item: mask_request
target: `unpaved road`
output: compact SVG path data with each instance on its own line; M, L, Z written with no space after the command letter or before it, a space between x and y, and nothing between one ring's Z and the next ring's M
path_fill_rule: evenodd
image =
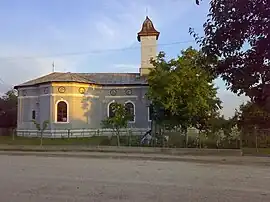
M42 202L46 201L57 202L63 202L76 201L84 202L107 201L132 201L136 202L145 201L149 202L154 201L181 201L186 202L190 201L199 202L203 201L208 202L241 202L239 201L251 202L270 201L270 168L261 166L246 166L205 164L181 162L145 161L135 160L91 159L84 158L17 156L10 156L2 155L0 158L0 166L1 170L0 175L0 202Z

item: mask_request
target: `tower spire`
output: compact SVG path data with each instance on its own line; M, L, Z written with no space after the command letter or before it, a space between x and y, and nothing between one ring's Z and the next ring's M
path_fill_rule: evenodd
M53 60L52 67L52 72L55 72L55 62Z
M157 45L157 41L160 33L156 30L153 24L153 23L147 15L146 18L143 23L142 27L140 31L137 35L137 38L140 43L141 41L141 62L140 75L147 75L150 71L150 70L154 68L154 67L151 63L151 58L155 59L156 57ZM148 14L148 10L145 11L147 11L146 13Z

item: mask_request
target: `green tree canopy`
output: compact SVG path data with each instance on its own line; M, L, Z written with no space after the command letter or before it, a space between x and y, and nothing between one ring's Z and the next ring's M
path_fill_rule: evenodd
M261 105L265 104L269 94L270 74L270 30L270 0L211 0L208 18L204 25L205 36L201 39L196 37L201 46L203 51L215 65L209 66L216 74L221 76L228 86L234 93L247 95L256 102ZM195 34L192 30L191 34ZM215 61L217 57L219 61Z
M186 50L182 51L182 54L175 59L168 61L165 60L165 53L160 52L156 60L151 60L155 68L150 73L148 77L149 89L148 96L152 103L156 117L153 118L159 122L172 124L174 126L179 126L184 129L196 123L194 121L209 115L220 108L221 103L217 95L217 90L214 86L213 81L213 77L201 67L208 64L204 61L201 53L190 47Z
M237 115L238 119L238 125L243 129L250 129L255 127L259 129L269 129L270 127L270 113L260 106L253 102L247 102L246 104L242 104Z

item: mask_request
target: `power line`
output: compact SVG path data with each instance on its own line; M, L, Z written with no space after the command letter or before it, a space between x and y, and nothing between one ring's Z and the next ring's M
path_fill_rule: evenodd
M13 86L7 83L0 77L0 85L10 87L11 87Z
M140 46L136 46L134 47L130 47L118 49L106 49L87 51L83 51L75 52L63 53L47 55L33 56L16 56L4 57L0 57L0 61L2 59L7 60L20 59L33 59L44 58L57 57L82 55L97 54L109 52L116 52L130 50L135 49L139 49L142 47ZM168 46L175 45L179 44L188 43L194 42L194 40L191 40L187 41L180 41L168 43L161 44L157 44L157 46ZM156 45L149 45L145 47L151 47Z
M0 82L2 82L2 84L6 84L5 83L3 80L3 78L2 80L0 76Z

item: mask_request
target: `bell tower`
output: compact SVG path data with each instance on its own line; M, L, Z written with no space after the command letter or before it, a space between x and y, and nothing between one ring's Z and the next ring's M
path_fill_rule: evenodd
M143 23L141 31L137 34L137 38L138 40L141 44L141 63L140 74L141 76L149 74L151 68L154 68L152 64L150 62L151 58L155 58L157 53L157 41L160 33L155 29L153 24L151 20L150 20L148 16L146 16L146 18Z

